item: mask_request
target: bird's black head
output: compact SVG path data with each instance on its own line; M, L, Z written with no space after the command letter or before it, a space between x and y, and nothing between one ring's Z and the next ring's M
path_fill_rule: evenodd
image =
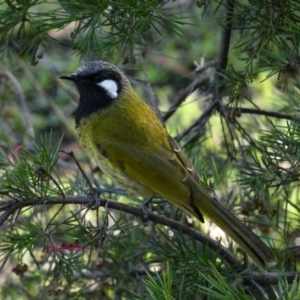
M129 81L119 69L110 63L103 61L91 61L86 63L80 68L71 74L59 77L62 79L70 80L74 82L80 94L80 101L75 113L75 117L76 125L78 126L81 119L109 106L113 103L120 94L125 86L129 85Z

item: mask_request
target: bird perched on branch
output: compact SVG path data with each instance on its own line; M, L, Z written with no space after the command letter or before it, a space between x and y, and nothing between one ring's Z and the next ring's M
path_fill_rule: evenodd
M272 263L276 261L272 252L250 229L212 197L201 183L191 163L178 144L167 132L152 109L140 99L134 91L127 77L116 66L104 61L90 61L74 72L61 78L73 81L78 89L80 96L79 104L75 112L76 129L81 143L103 172L128 191L146 198L162 197L168 200L187 213L204 222L203 214L208 217L235 241L252 259L261 270L265 270L266 263Z

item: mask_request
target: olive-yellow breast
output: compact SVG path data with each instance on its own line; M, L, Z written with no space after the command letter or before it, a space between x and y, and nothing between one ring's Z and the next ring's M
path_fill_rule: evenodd
M76 126L80 142L102 170L130 193L140 195L146 198L160 196L170 201L186 212L197 217L200 221L205 222L202 213L208 217L214 222L242 247L245 252L251 257L261 270L265 270L265 264L275 262L275 257L268 247L245 225L219 203L216 199L211 196L201 184L192 165L175 140L170 137L151 108L138 97L132 88L129 81L123 73L112 64L102 61L92 61L86 63L75 72L60 78L73 81L77 87L80 95L80 101L75 113Z

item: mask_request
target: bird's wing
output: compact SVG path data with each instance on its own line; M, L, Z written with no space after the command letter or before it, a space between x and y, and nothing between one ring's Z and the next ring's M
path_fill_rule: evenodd
M195 208L191 202L191 190L190 185L191 175L196 176L198 175L193 171L193 167L184 154L179 151L180 147L174 150L172 146L176 143L176 147L179 147L177 143L172 139L173 143L168 144L161 146L153 153L149 154L140 147L137 147L133 144L124 146L115 144L113 150L116 155L111 156L110 161L114 166L128 175L134 180L138 182L164 198L169 200L190 214L195 215L202 221L204 221L202 214L197 210L195 213Z
M168 135L168 140L173 151L176 153L177 157L180 161L184 168L193 176L196 181L200 180L199 179L198 175L195 170L194 167L191 162L185 154L180 146L172 137Z

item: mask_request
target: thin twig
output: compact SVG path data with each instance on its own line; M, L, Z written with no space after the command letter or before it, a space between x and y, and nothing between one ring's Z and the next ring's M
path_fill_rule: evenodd
M46 99L49 105L52 109L58 118L61 122L63 124L65 133L69 136L74 136L74 134L70 131L68 122L66 118L51 96L47 93L45 91L26 64L25 64L23 60L19 59L18 62L24 72L38 93L39 94Z
M261 110L257 109L245 108L238 108L237 110L238 112L251 114L262 115L270 117L278 118L279 119L283 119L292 120L296 117L289 115L285 114L276 112ZM235 111L237 109L231 109Z
M70 97L70 98L74 99L78 99L79 97L78 98L78 93L76 89L71 88L69 84L65 83L66 81L59 79L59 74L55 74L57 75L57 78L54 78L57 84L58 85L62 87ZM74 100L74 102L78 103L78 101Z
M47 232L49 226L50 226L54 219L55 219L65 206L64 204L62 205L61 206L59 209L58 208L47 224L46 229L45 227L44 232Z
M52 175L47 173L44 168L40 167L36 170L36 173L41 177L45 176L49 178L53 182L56 187L60 192L63 197L65 196L64 192L61 187L57 181Z
M233 141L235 140L237 143L238 144L238 148L240 151L244 160L246 161L245 152L244 153L244 148L241 141L240 140L240 139L236 132L235 128L234 123L228 123L228 128L231 134Z
M7 210L7 207L2 215L1 213L0 220L0 226L4 224L4 223L16 210L17 209L13 206L9 207Z
M223 135L224 137L224 141L227 152L227 156L231 158L235 157L236 155L236 151L235 146L233 141L234 141L232 133L229 126L227 125L228 121L220 115L220 120L222 128ZM228 129L231 140L232 150L230 150L229 141L228 142L227 137L225 131L225 127L224 122L225 120Z
M270 286L276 284L281 280L284 278L286 279L288 283L292 283L297 277L299 280L300 273L298 272L271 272L263 274L264 273L255 272L251 272L251 279L255 281L257 283L262 286ZM253 285L251 284L253 283L249 282L249 278L245 278L243 282L247 285Z
M212 75L206 74L200 74L202 75L197 78L191 83L190 83L188 87L184 89L184 91L180 93L179 94L174 100L173 103L169 109L163 116L163 120L165 121L169 119L176 111L184 100L193 92L200 87L210 82L211 76Z
M91 182L81 166L79 162L75 156L73 151L71 151L67 152L63 150L60 150L58 151L66 154L70 156L73 160L81 173L89 188L90 192L90 193L94 193L94 188Z
M146 81L145 85L146 89L151 105L152 109L153 109L157 116L160 120L163 125L164 123L164 121L161 115L160 111L158 107L158 100L154 93L150 83L149 80L145 59L143 57L142 65L143 63L143 70Z
M240 131L243 137L247 140L250 145L263 152L263 150L259 147L257 145L246 130L245 130L237 120L236 119L234 123L233 123L236 128Z
M14 87L14 92L18 93L20 104L22 109L22 113L21 115L23 116L22 120L27 129L29 135L33 137L34 137L34 131L33 127L31 114L26 102L24 93L22 88L19 82L13 74L7 70L4 70L4 71L0 73L0 75L5 76L10 80Z
M224 118L227 114L225 108L222 104L222 92L224 87L220 84L222 80L222 76L221 72L216 72L215 77L216 86L213 93L213 99L211 103L197 121L192 124L189 128L175 138L178 142L180 140L184 137L191 131L197 127L197 134L191 137L185 144L186 145L195 140L198 136L204 132L205 126L208 121L215 110L219 111ZM232 21L232 17L234 5L235 0L227 0L225 7L226 8L225 15L223 23L223 29L221 34L218 59L216 65L217 71L225 70L227 66L228 55L229 51L231 31Z
M219 49L219 54L217 64L217 68L221 70L225 70L227 66L228 56L230 45L230 40L232 29L232 20L235 1L236 0L227 0L225 3L225 16L223 22L223 29L221 35ZM217 74L216 79L222 79L222 75L221 74Z
M262 296L262 299L268 300L269 299L267 295L260 284L259 284L254 280L249 279L251 280L247 281L250 284L248 285L252 285Z
M176 136L176 140L179 141L181 140L193 130L196 128L197 128L197 130L198 134L203 132L206 124L209 120L211 116L215 111L216 110L218 105L220 105L216 102L214 101L210 103L208 107L206 107L204 111L200 117L187 129L180 134Z
M75 212L71 212L71 215L67 218L55 224L55 226L51 227L53 228L46 231L46 230L44 231L48 233L47 234L48 236L52 234L51 233L55 231L56 229L57 228L63 224L66 224L67 221L71 219L75 216L80 213L84 210L88 210L88 208L86 207L82 207L78 208ZM50 225L48 226L47 227L47 228L51 226Z
M222 116L225 117L226 113L225 109L222 105L222 94L224 87L221 83L223 78L223 76L221 72L227 68L228 57L230 45L230 40L232 29L232 19L235 1L236 0L227 0L225 3L225 9L223 23L223 28L221 34L220 42L219 47L219 54L216 67L217 71L215 75L216 88L214 90L213 98L213 102L218 102L218 109Z

